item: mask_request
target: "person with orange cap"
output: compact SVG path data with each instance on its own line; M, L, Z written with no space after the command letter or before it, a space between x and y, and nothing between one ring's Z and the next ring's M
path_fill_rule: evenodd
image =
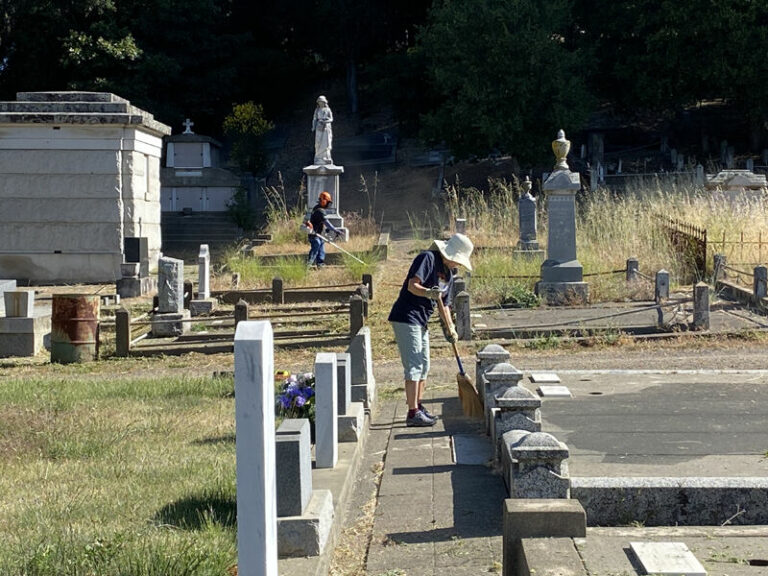
M454 277L453 270L459 266L471 271L470 256L474 246L467 236L456 233L447 241L435 240L429 249L420 253L413 261L388 318L393 328L404 371L406 400L408 407L406 426L411 427L433 426L437 420L424 406L422 402L430 365L428 321L436 308L441 315L449 341L456 343L458 336L450 315L450 309ZM446 306L440 308L434 303L439 297Z
M332 203L332 196L326 191L322 191L318 197L318 202L313 208L309 219L305 221L305 226L308 227L310 248L307 264L309 266L316 265L319 267L324 265L325 255L323 232L329 230L338 236L342 233L331 224L327 217L326 210Z

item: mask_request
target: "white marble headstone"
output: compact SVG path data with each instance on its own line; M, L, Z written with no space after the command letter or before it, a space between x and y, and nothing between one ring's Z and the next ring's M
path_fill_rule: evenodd
M706 576L707 572L685 544L680 542L631 542L630 546L643 568L646 574L657 576Z
M242 321L237 326L234 345L235 367L235 392L236 440L238 575L243 576L278 576L275 433L274 400L274 364L273 331L269 321Z
M316 397L315 416L315 459L317 468L334 468L338 459L338 415L337 410L338 398L337 375L337 362L335 353L317 353L314 366L315 374L315 393Z

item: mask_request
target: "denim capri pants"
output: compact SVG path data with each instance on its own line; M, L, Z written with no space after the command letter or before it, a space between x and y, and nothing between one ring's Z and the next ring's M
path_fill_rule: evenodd
M430 366L429 334L428 329L417 324L411 324L396 322L391 322L404 370L404 376L405 380L418 381L426 379Z

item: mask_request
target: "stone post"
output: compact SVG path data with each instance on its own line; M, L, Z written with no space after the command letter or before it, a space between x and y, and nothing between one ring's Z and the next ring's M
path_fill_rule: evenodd
M237 327L240 322L248 320L248 303L244 300L240 299L235 305L234 310L234 316L235 326Z
M360 284L355 290L355 294L361 296L363 303L363 318L368 319L369 307L368 287L364 284Z
M454 300L459 293L467 290L465 277L460 276L454 276L452 300Z
M518 201L519 223L519 238L516 251L539 251L539 244L537 240L537 202L535 197L531 193L532 183L527 175L522 185L523 191Z
M512 430L502 435L503 463L504 477L511 498L530 499L557 498L569 498L570 482L566 460L569 456L569 451L566 445L550 434L542 432L531 432L520 430Z
M470 307L470 296L468 292L463 291L457 295L455 300L456 320L456 328L459 339L463 341L470 341L472 338L472 333Z
M337 407L338 414L342 415L348 412L351 401L351 358L349 353L336 353L337 371L337 383L338 389L337 398L338 402Z
M367 273L362 275L362 283L368 287L368 297L369 301L372 301L374 297L373 280L372 274Z
M338 437L337 406L338 400L336 355L332 353L317 353L314 366L316 399L315 440L315 459L317 468L334 468L338 458Z
M700 187L704 187L705 183L705 175L704 168L700 163L696 167L696 173L695 180L696 186Z
M766 297L768 284L768 267L760 265L754 268L753 273L753 291L755 303L759 303L761 299Z
M194 291L194 286L192 280L184 280L183 285L183 303L184 309L190 309L190 304L193 299Z
M693 296L694 300L693 330L709 330L710 326L710 310L709 285L704 282L699 282L694 287L694 292Z
M130 313L126 308L121 308L115 311L116 348L116 356L121 357L128 357L130 353L130 346L131 338L130 325L131 321L130 317Z
M364 311L363 298L358 295L354 295L349 298L350 306L349 320L350 322L350 337L354 337L364 325Z
M271 323L264 321L241 322L237 327L234 345L235 375L236 452L238 575L243 576L278 576L276 481L274 398L274 365L273 334Z
M583 268L577 258L576 247L576 214L575 195L581 187L579 174L570 171L566 161L571 142L565 138L564 132L560 129L557 139L551 144L557 160L554 170L543 184L543 190L547 193L548 203L548 234L547 259L541 264L541 279L536 285L536 292L548 305L564 305L587 304L589 295L587 283L583 281Z
M485 373L489 370L496 364L509 361L510 355L503 347L497 344L489 344L476 354L475 381L481 402L484 404L485 392Z
M283 282L282 278L276 277L272 279L272 304L284 304L284 291Z
M655 299L656 303L660 303L669 299L669 272L662 269L657 272L655 278Z
M491 369L485 372L484 400L486 432L490 434L491 426L492 410L496 407L494 399L498 396L502 396L507 389L518 385L524 374L511 364L502 362L494 365Z
M501 441L503 434L512 430L525 430L531 432L541 432L541 417L540 408L542 403L541 398L524 387L516 385L507 388L501 396L495 396L495 402L496 408L491 409L491 435L494 445L494 457L498 462L501 458Z
M725 279L727 276L727 272L726 268L727 262L727 257L723 254L718 253L713 255L713 266L714 284L721 279Z
M231 289L235 290L239 290L240 280L241 277L239 272L233 272L231 278Z
M363 431L365 415L365 409L362 402L352 402L351 371L351 357L349 353L336 353L337 369L337 379L338 395L337 399L338 427L338 442L357 442L360 438Z
M456 218L455 221L455 233L467 234L466 233L466 219L464 218Z
M210 298L210 255L209 246L203 243L200 247L198 257L198 299L202 300Z
M626 260L626 282L632 282L637 281L638 277L639 266L639 262L636 257L632 257Z

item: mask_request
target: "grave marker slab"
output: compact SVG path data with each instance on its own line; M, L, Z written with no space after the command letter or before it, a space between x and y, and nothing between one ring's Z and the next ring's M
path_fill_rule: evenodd
M235 366L235 411L237 432L236 441L238 574L242 576L278 576L276 489L275 425L274 416L274 364L273 331L270 323L266 321L245 321L239 323L236 330L234 346Z
M553 384L560 383L561 379L554 373L531 373L530 377L531 383L542 384Z
M560 398L565 397L569 398L573 396L567 386L553 385L541 385L538 389L539 395L543 398Z
M334 468L338 459L338 435L337 404L338 400L336 355L332 353L317 353L314 366L316 398L315 443L315 459L317 468Z
M646 574L654 576L707 576L707 571L683 542L631 542L630 547L641 564Z

